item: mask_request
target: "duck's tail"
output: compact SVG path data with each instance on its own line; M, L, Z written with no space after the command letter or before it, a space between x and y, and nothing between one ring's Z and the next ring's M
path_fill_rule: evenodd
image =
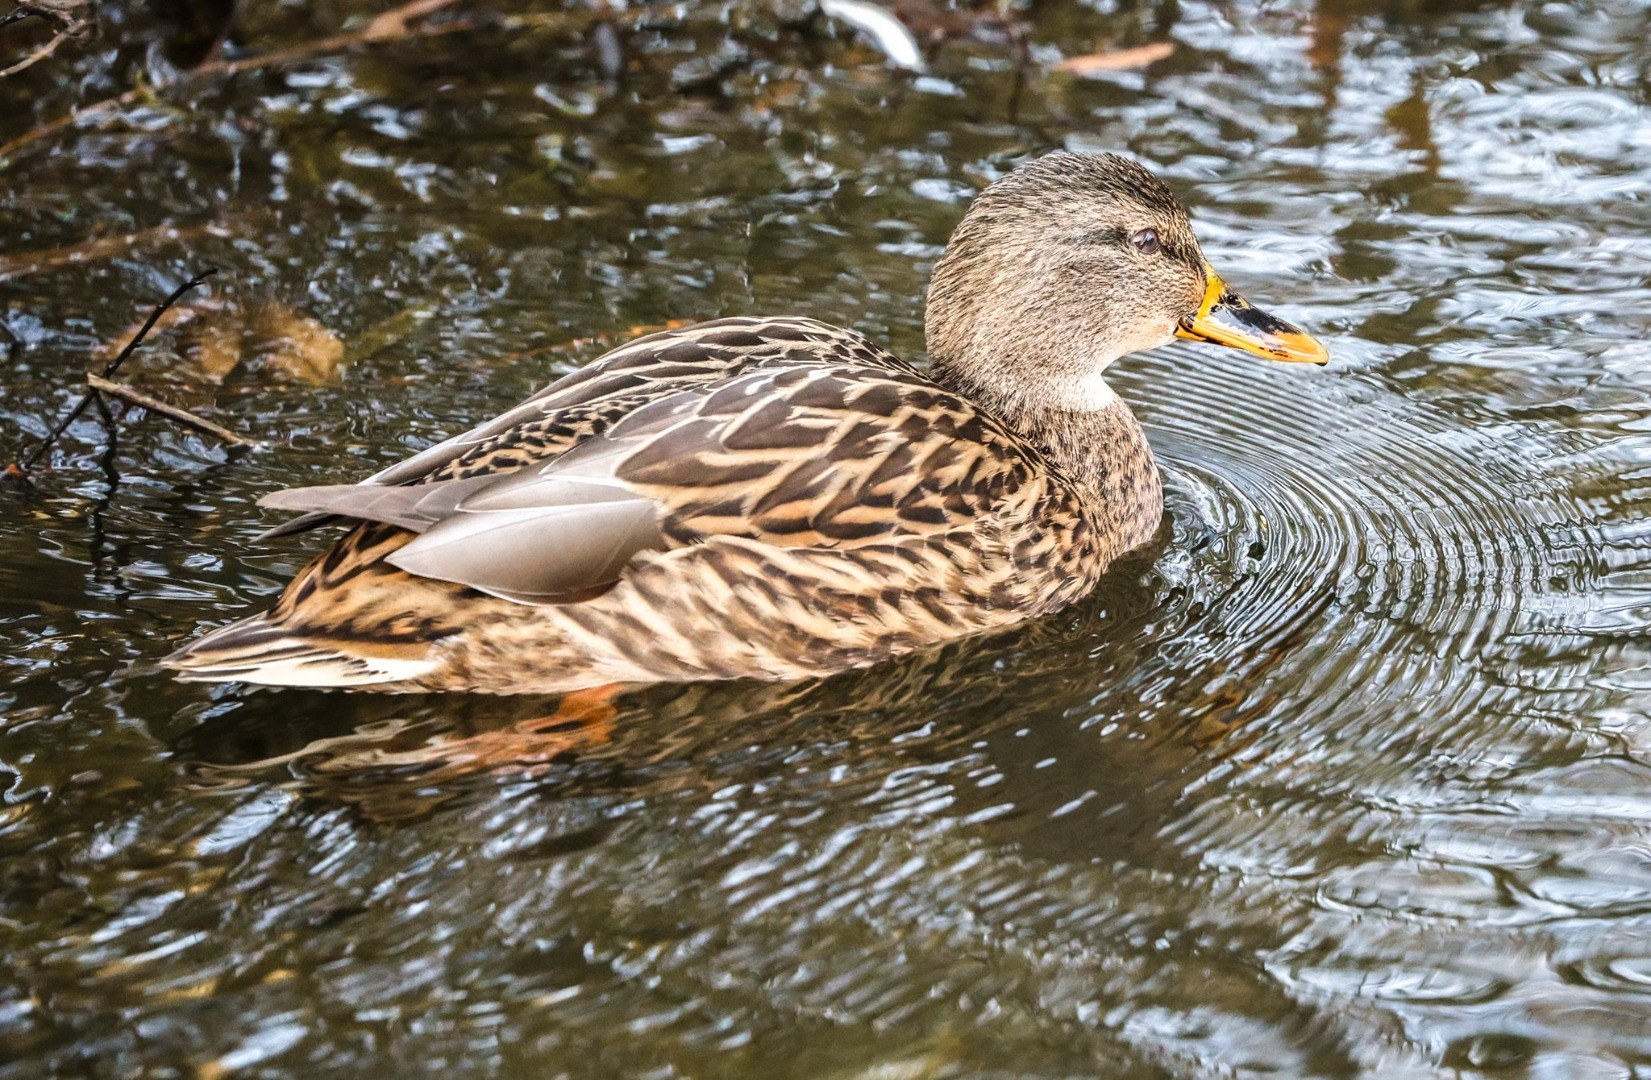
M234 681L273 686L324 688L391 689L413 682L438 667L429 642L397 647L344 639L330 639L295 633L267 612L243 619L206 634L162 659L160 664L175 671L183 681Z

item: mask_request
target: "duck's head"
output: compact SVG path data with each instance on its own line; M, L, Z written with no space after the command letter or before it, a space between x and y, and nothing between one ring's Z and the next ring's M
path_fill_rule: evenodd
M926 323L928 347L939 369L982 396L1006 408L1096 409L1114 400L1101 375L1113 360L1184 337L1231 347L1274 360L1325 363L1326 349L1303 331L1256 308L1228 288L1204 259L1187 215L1166 186L1140 164L1116 155L1056 152L1030 162L986 188L968 209L935 269L928 296Z

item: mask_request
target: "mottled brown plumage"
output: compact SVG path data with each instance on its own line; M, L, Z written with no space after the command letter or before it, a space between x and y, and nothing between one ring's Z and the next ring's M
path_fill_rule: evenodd
M927 320L934 368L922 373L853 332L805 318L730 318L647 336L624 345L479 428L431 448L361 483L296 489L267 496L262 505L306 514L274 534L342 520L350 530L295 578L273 609L210 633L165 660L185 678L400 691L554 692L607 683L736 678L788 679L828 673L1057 610L1087 593L1109 564L1153 535L1162 512L1158 474L1142 430L1099 375L1114 358L1183 334L1281 356L1294 329L1270 320L1265 340L1221 318L1238 303L1207 270L1185 215L1164 186L1138 165L1110 155L1052 154L989 187L965 216L935 271Z

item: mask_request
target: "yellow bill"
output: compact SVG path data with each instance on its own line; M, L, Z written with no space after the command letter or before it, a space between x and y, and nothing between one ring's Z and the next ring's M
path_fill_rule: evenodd
M1179 337L1227 346L1269 359L1290 362L1308 362L1322 365L1328 362L1329 354L1323 345L1304 331L1255 307L1241 296L1231 291L1206 262L1207 288L1202 302L1197 312L1180 320L1176 333Z

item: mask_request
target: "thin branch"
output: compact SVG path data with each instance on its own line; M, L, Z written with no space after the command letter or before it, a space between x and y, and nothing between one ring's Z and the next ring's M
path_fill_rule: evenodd
M116 96L71 110L65 115L40 124L0 146L0 171L5 171L13 154L86 119L114 112L163 92L212 76L230 76L267 67L301 62L363 46L432 38L487 28L504 32L575 31L602 20L618 25L654 25L662 18L660 10L646 7L603 14L583 9L515 15L467 16L433 26L406 27L405 21L458 1L450 0L415 0L377 16L364 30L329 36L297 46L236 60L211 59L168 83L135 87Z
M208 268L182 284L157 306L140 329L128 343L104 368L99 376L108 380L142 343L146 336L164 313L188 292L201 285L209 277L218 272L217 268ZM52 445L85 409L99 392L91 388L59 422L25 461L14 464L5 471L7 475L25 475L42 458Z
M56 32L51 40L17 63L0 71L0 80L24 70L53 54L65 39L89 37L97 28L96 13L89 0L53 0L49 3L21 3L0 20L0 28L33 17L50 23Z
M64 41L71 36L66 30L58 33L45 45L37 49L22 60L0 71L0 79L6 78L25 70L39 62L50 57Z
M168 224L128 234L96 237L53 249L0 255L0 281L70 265L97 261L118 256L138 247L192 240L203 234L225 240L233 235L232 225L239 225L242 219L238 216L226 220L200 225L181 226Z
M152 311L149 317L129 343L108 363L100 374L104 378L110 378L125 361L140 345L162 315L186 294L201 285L209 278L219 272L218 267L210 267L193 276L178 287Z
M229 429L201 417L182 408L160 400L127 384L103 378L94 373L87 373L87 383L93 390L113 396L146 410L158 413L187 426L213 436L228 444L238 446L257 446L256 441L244 438Z
M127 91L115 97L74 109L57 119L45 122L0 146L0 168L4 167L5 160L17 150L76 123L87 117L115 110L138 101L150 91L150 87L140 86Z
M34 3L22 2L0 20L0 28L31 18L39 18L49 23L57 30L76 36L83 36L96 28L96 10L91 0L38 0Z

